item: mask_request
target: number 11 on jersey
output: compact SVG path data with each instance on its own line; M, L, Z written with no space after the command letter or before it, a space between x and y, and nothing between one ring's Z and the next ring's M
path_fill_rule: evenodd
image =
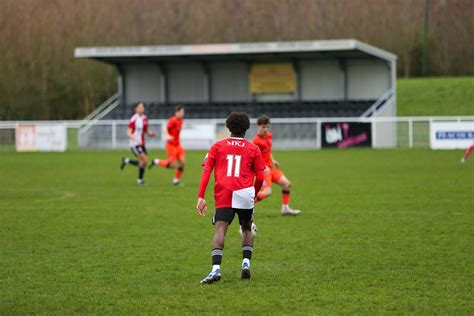
M233 176L235 177L239 177L240 173L241 157L241 155L227 155L226 160L227 158L227 176L230 177L232 176L232 172L234 168L234 171ZM234 159L235 161L235 170L234 167Z

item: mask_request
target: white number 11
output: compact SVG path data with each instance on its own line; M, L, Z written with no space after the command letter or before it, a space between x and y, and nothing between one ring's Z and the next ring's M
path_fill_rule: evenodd
M240 155L227 155L226 160L227 158L227 175L228 177L232 176L233 162L235 158L235 164L234 177L239 177L240 173L241 157Z

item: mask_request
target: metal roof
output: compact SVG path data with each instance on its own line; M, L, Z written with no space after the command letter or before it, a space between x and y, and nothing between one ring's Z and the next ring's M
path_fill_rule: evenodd
M75 58L91 58L109 61L120 59L124 60L128 58L143 58L164 59L172 57L201 57L222 56L241 55L239 56L252 55L279 54L338 52L359 52L389 61L396 60L396 55L371 45L359 41L354 39L347 39L345 40L296 41L282 42L264 42L242 43L205 44L185 45L132 46L98 47L79 47L75 49L74 54Z

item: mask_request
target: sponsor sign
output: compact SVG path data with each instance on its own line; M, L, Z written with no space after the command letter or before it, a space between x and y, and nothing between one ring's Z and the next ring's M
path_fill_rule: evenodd
M370 147L372 144L371 123L350 122L323 123L321 125L321 147L336 147L340 148L355 147Z
M253 64L251 68L250 77L250 87L251 93L293 93L296 89L296 75L291 63L281 63L279 64Z
M180 139L182 144L185 149L199 149L197 150L208 149L216 140L216 125L207 123L188 123L184 122L180 135ZM163 141L166 142L164 135L163 136Z
M22 124L17 126L16 131L16 147L17 151L57 151L64 152L67 148L67 130L65 125L48 125Z
M474 143L474 122L430 122L430 145L432 149L465 149Z

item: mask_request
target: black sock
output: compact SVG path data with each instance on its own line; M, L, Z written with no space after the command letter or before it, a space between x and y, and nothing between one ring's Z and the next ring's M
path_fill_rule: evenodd
M253 250L253 246L251 245L243 245L242 247L242 251L243 259L245 259L246 258L250 260L252 257Z
M215 265L220 265L222 261L222 249L216 248L215 247L212 251L212 264Z
M139 167L139 179L143 179L144 174L145 170L145 168L143 167Z
M129 160L128 163L133 165L138 166L138 161L136 160Z

